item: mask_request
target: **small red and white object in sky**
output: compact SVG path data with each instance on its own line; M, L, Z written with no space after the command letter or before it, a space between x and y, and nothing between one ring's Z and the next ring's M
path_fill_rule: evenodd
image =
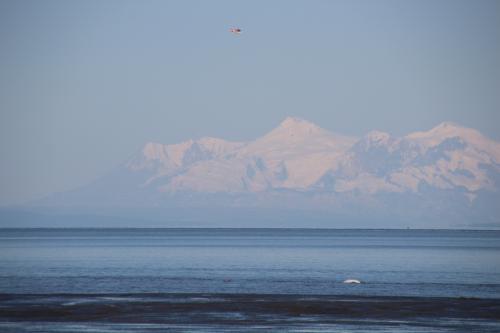
M234 34L238 34L237 35L241 34L241 32L242 32L240 28L231 28L229 31Z

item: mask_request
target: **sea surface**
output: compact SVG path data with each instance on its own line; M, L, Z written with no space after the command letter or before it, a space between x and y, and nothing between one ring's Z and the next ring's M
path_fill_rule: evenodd
M500 332L500 231L400 230L252 229L0 229L0 332L232 332L262 331L293 332ZM361 284L344 284L345 279L359 279Z

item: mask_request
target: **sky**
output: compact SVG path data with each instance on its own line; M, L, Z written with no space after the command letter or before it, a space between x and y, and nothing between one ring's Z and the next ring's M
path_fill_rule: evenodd
M10 1L0 0L0 206L21 203L55 192L68 190L90 182L126 160L147 142L176 143L192 138L211 136L232 140L250 140L267 133L288 115L304 118L336 133L361 136L372 130L386 131L394 135L429 129L443 121L452 121L467 127L474 127L493 139L500 140L500 1L423 0L335 1L95 1ZM244 32L239 36L229 33L230 27L240 27Z

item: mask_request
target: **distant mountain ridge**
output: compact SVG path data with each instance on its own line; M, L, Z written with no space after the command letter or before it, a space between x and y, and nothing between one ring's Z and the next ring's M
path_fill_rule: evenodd
M183 191L208 192L257 192L273 189L315 190L319 186L337 193L356 190L362 193L417 191L421 181L437 188L447 189L462 187L472 199L477 190L495 190L495 184L486 173L500 170L500 144L484 137L477 131L449 123L443 123L427 132L413 133L402 138L394 138L386 133L374 131L359 139L335 135L305 120L288 117L271 132L252 142L233 142L212 138L204 138L171 145L148 143L138 155L125 165L131 172L148 171L152 173L142 185L146 186L154 180L163 180L157 187L157 191L172 193ZM335 180L335 184L325 182L325 178Z
M500 226L500 214L497 206L500 183L500 143L486 137L476 130L445 122L428 131L412 133L403 137L394 137L387 133L374 130L361 138L337 135L301 118L288 117L269 133L250 142L232 142L221 139L207 137L175 144L148 143L128 161L97 181L81 189L54 195L36 204L45 207L141 207L164 207L170 214L179 207L209 208L236 212L240 209L294 211L321 217L323 225L335 227L338 219L361 221L368 226L370 219L388 220L392 226L418 225L418 220L428 220L429 226Z

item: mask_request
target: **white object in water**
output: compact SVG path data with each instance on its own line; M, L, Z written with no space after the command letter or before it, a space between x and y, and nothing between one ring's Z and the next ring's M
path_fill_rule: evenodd
M351 284L360 284L361 282L360 280L354 279L347 279L342 283Z

